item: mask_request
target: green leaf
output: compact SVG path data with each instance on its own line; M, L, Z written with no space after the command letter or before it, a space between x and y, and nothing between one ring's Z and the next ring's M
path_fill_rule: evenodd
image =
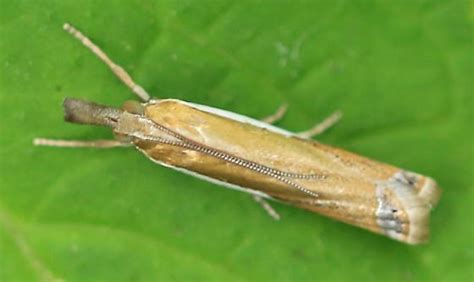
M163 1L141 0L119 1L16 1L0 0L0 176L0 281L64 280L69 281L275 281L473 281L473 139L472 135L473 21L472 3L468 1L403 0L399 1L269 1ZM288 113L278 126L295 131L305 130L339 108L344 112L344 119L319 140L373 158L434 177L443 189L442 201L432 215L432 241L426 245L413 247L289 206L273 203L283 219L276 223L247 195L218 187L156 165L131 148L100 150L33 147L33 137L76 139L113 138L106 129L76 126L62 122L61 100L68 95L117 106L133 96L96 57L61 29L64 22L71 22L89 36L154 96L176 98L221 108L258 118L269 115L284 101L290 105Z

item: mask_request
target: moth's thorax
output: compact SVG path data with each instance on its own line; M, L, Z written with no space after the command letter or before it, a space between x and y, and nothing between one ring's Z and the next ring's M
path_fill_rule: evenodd
M411 243L418 243L426 240L428 236L428 221L430 208L436 203L439 192L433 180L424 176L404 171L396 167L371 160L343 150L278 132L269 126L261 127L258 121L239 120L238 116L231 118L211 112L196 105L176 100L161 100L144 105L143 115L126 114L122 117L116 130L134 137L134 144L151 159L165 165L182 169L220 181L262 192L272 198L290 203L376 232L385 234L395 239Z

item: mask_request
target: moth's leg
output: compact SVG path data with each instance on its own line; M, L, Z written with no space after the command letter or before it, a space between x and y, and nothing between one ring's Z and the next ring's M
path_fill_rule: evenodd
M74 148L83 147L104 148L125 147L133 145L129 142L125 142L117 140L95 140L91 141L75 140L67 140L53 139L35 138L32 143L37 146L42 146L65 147L69 147Z
M278 108L276 112L271 115L261 119L262 121L270 124L274 123L282 118L284 118L283 117L287 111L288 105L289 104L285 103Z
M68 32L80 41L107 65L121 81L129 87L141 100L146 101L150 100L150 96L140 85L136 84L129 74L120 66L116 64L94 43L73 26L67 23L63 25L64 30Z
M260 204L263 209L275 220L279 220L280 218L280 216L265 199L257 195L254 195L253 198L256 202Z
M331 127L336 123L342 118L342 112L340 111L336 111L321 122L317 124L313 127L308 130L301 132L297 133L296 136L306 139L310 139L315 136L322 134L325 131Z

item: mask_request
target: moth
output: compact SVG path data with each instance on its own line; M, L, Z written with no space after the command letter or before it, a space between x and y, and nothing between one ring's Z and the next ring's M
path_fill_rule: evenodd
M64 100L65 120L69 122L103 126L111 128L116 140L72 141L36 138L34 144L47 146L108 148L120 146L134 146L153 162L220 185L249 193L275 218L280 217L265 200L268 199L286 203L342 221L409 244L418 244L428 240L430 212L440 198L440 189L432 178L408 171L311 140L312 137L320 133L337 121L340 117L339 111L310 130L300 133L293 133L276 127L270 124L284 115L285 107L280 108L275 114L263 120L258 120L220 109L174 99L151 99L149 94L131 78L123 68L116 64L95 44L70 24L65 24L64 29L79 40L111 68L111 69L143 102L127 101L120 109L78 99L68 98Z

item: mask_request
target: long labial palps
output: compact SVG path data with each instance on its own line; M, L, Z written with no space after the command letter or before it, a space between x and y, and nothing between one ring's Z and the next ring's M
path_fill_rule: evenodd
M115 127L119 118L123 111L119 109L114 108L78 99L66 98L63 103L64 111L64 119L69 122L73 123L97 125L111 127Z

